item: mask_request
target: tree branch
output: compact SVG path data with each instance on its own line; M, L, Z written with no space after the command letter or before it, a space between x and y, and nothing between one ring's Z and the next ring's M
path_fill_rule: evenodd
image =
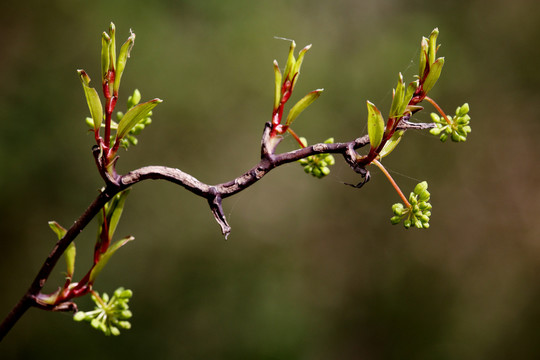
M57 242L47 258L27 291L6 317L0 325L0 342L30 307L44 307L36 300L56 264L69 245L82 231L107 202L119 192L147 179L159 179L169 181L179 185L191 192L206 199L216 220L220 226L223 234L226 239L231 230L222 208L222 199L235 195L255 183L276 167L302 159L312 155L325 153L342 154L353 170L366 178L366 170L357 166L358 155L355 150L370 144L367 134L349 142L328 144L320 143L300 149L280 154L274 154L274 149L279 141L270 138L271 123L267 122L265 126L261 143L261 161L246 172L233 180L215 185L209 185L178 169L162 166L147 166L132 171L122 176L118 176L114 178L107 176L105 171L99 171L107 185L73 225L68 230L64 237ZM403 121L399 128L404 130L411 129L427 129L432 128L434 124L414 123ZM99 166L99 153L94 149L93 153ZM58 310L74 309L58 307Z

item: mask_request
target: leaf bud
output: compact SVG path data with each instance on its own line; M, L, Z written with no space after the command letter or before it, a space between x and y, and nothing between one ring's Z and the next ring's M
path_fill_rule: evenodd
M457 133L458 132L453 132L451 135L451 137L452 141L457 142L464 141L463 139L462 141L462 136Z
M128 108L130 108L136 105L140 102L141 98L141 94L139 90L137 89L135 89L133 93L128 99Z
M403 224L406 229L410 228L411 224L411 220L409 219L405 219L407 220L404 220Z
M127 141L132 145L136 146L138 143L138 139L131 135L127 135L126 138Z
M401 221L401 217L396 215L397 216L393 216L390 220L393 225L399 224Z
M324 158L327 163L331 166L335 164L335 160L333 156L329 154L328 156L327 154L325 158Z
M461 117L456 117L458 118L454 121L459 125L464 125L469 123L469 119L467 119L467 118L463 116L464 117L459 116Z
M75 321L82 321L86 319L87 317L86 313L82 311L78 311L78 312L74 314L73 319Z
M414 189L414 193L419 195L425 191L428 187L428 185L427 181L423 181L419 183L418 183Z
M461 116L462 116L466 115L469 111L469 105L467 102L460 107L458 107L456 111L456 115Z
M116 324L119 326L124 329L129 330L127 329L131 329L131 323L128 321L120 321Z
M101 327L102 323L96 318L95 318L91 320L91 323L90 323L93 328L97 329L101 329Z
M399 203L396 203L392 205L392 210L395 215L401 216L403 213L404 208L403 204Z
M423 211L431 209L431 204L427 202L424 201L419 204L419 208Z
M424 190L419 196L419 201L420 199L421 203L424 203L430 199L430 194L428 190Z

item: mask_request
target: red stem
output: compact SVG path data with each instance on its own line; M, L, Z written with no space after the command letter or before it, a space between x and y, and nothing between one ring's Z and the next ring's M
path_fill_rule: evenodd
M289 127L287 127L287 131L292 135L299 144L302 147L300 148L305 148L305 146L302 142L298 135Z
M404 203L407 208L411 208L411 205L408 201L408 200L403 193L397 184L386 169L379 161L374 159L372 162L374 164L380 169L390 182Z
M452 123L448 116L446 115L442 109L434 100L427 96L425 96L425 100L426 100L432 104L443 118L444 118L448 125L452 125Z

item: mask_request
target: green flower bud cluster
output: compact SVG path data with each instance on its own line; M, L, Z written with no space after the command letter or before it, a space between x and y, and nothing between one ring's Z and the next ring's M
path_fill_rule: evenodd
M428 185L426 181L424 181L416 185L414 191L410 193L409 199L410 207L407 207L400 203L397 203L392 206L392 210L394 215L391 219L391 223L395 225L399 223L403 220L404 227L408 229L412 226L420 229L425 228L425 229L429 228L429 220L431 215L431 211L432 206L429 202L430 194L427 189Z
M317 178L322 178L329 174L330 172L329 166L335 165L335 158L330 154L315 154L303 159L297 160L304 168L305 172L312 175ZM334 142L334 138L329 138L323 143L330 144ZM305 148L307 146L307 140L302 137L300 139Z
M436 114L432 112L431 117L435 124L435 128L431 129L430 133L436 136L440 136L440 140L444 142L449 136L455 142L462 142L466 141L467 134L471 132L471 128L469 124L471 119L468 114L469 110L469 106L467 103L457 108L455 116L449 121L447 121Z
M126 329L131 329L131 324L128 320L133 316L128 305L129 300L132 296L131 290L120 287L116 290L111 298L105 293L100 298L97 293L92 294L92 298L96 305L95 310L86 312L80 311L74 314L74 321L89 321L92 327L103 332L107 336L112 335L116 336L120 334L119 328Z

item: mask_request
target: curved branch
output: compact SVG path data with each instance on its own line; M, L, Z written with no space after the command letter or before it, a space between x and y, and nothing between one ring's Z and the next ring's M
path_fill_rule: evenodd
M57 242L47 258L27 291L3 321L0 325L0 342L30 307L40 307L37 297L58 261L69 245L82 231L106 203L116 194L142 181L149 179L159 179L172 182L199 196L207 199L213 214L221 228L223 234L227 237L231 229L227 221L222 208L222 199L226 198L240 192L255 183L276 167L302 159L312 155L325 153L342 154L354 171L366 178L366 170L358 167L356 150L369 144L369 139L366 135L349 142L328 144L320 143L300 149L276 155L273 152L279 140L269 138L271 123L266 123L261 143L261 161L245 173L230 181L212 186L204 183L192 176L178 169L162 166L147 166L132 171L122 176L109 177L105 171L100 172L107 185L73 225L69 228L64 237ZM427 129L432 128L433 124L419 124L403 121L398 128L405 129ZM94 156L99 167L99 153L94 149Z

